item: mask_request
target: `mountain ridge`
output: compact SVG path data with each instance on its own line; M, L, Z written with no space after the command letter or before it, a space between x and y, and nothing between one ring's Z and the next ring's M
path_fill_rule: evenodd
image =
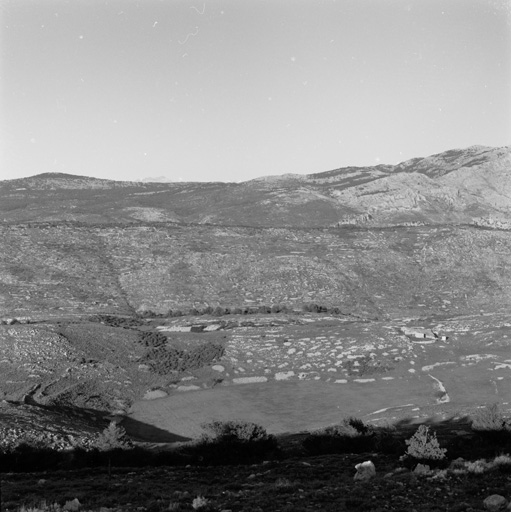
M117 181L58 173L45 173L26 178L0 181L0 222L39 221L57 222L67 220L92 223L133 222L142 221L273 227L329 227L347 224L375 227L415 223L442 224L450 222L466 223L483 222L490 217L504 223L511 219L511 147L472 146L465 149L455 149L421 158L414 158L395 165L380 165L369 167L346 167L318 173L266 176L238 183L226 182L155 182Z

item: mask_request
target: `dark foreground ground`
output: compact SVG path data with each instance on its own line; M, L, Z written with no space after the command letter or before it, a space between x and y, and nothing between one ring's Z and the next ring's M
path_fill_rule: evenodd
M307 433L290 434L277 437L278 451L267 453L273 459L251 464L216 464L227 455L222 451L201 451L192 456L190 452L172 466L124 467L105 467L37 472L0 473L2 500L0 509L4 512L58 512L76 509L63 506L76 498L81 504L80 511L109 512L151 512L200 510L204 512L247 512L352 511L453 512L490 510L483 503L489 496L497 494L511 502L511 439L509 435L499 437L476 434L467 417L442 421L424 421L437 436L439 444L447 449L445 460L431 464L431 471L417 472L417 460L404 457L406 442L416 431L418 425L412 421L401 421L383 450L377 452L364 449L357 453L340 453L312 452L303 441L308 439ZM376 475L368 481L355 480L356 465L369 459L375 464ZM134 463L143 466L140 453ZM180 448L172 448L170 455L179 453ZM154 452L147 450L145 457Z
M244 512L254 511L303 511L310 510L333 511L351 510L356 511L442 511L485 510L483 502L489 495L497 494L511 498L511 474L508 466L481 474L474 473L418 475L410 471L394 472L397 466L395 457L372 454L332 455L269 462L247 466L192 467L170 467L139 469L112 468L110 477L107 469L24 474L2 474L3 510L17 510L22 503L26 507L57 502L62 505L67 501L77 498L86 510L104 507L115 510L134 511L193 510L194 499L202 495L210 505L201 510ZM370 459L376 464L377 476L368 482L354 481L355 464Z

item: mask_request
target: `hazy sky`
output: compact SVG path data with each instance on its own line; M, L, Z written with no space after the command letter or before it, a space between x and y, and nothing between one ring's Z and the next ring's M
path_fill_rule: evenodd
M63 172L115 179L136 179L161 176L194 181L240 181L271 174L320 172L345 166L390 163L476 144L499 146L511 144L511 3L507 0L0 0L1 28L0 95L1 148L0 180L51 172Z

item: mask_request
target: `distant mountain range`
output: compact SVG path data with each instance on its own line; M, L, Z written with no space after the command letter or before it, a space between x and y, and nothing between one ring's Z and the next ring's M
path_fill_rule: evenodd
M88 223L109 223L160 222L271 227L333 227L348 224L371 227L416 224L476 223L506 225L511 219L511 150L510 146L498 148L474 146L464 149L451 150L424 158L415 158L396 165L381 165L370 167L349 167L307 175L291 174L264 177L240 183L133 182L115 181L58 173L46 173L20 179L0 181L0 222L73 221Z

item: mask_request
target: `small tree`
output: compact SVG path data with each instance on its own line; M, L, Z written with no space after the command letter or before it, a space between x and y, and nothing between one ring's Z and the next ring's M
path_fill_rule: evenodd
M415 434L410 439L405 441L408 447L407 454L415 459L422 460L444 460L447 449L441 448L434 432L430 432L429 427L425 425L420 425Z
M107 451L117 449L131 449L133 445L124 428L118 425L113 421L111 421L108 427L104 429L95 442L95 447L101 451Z

